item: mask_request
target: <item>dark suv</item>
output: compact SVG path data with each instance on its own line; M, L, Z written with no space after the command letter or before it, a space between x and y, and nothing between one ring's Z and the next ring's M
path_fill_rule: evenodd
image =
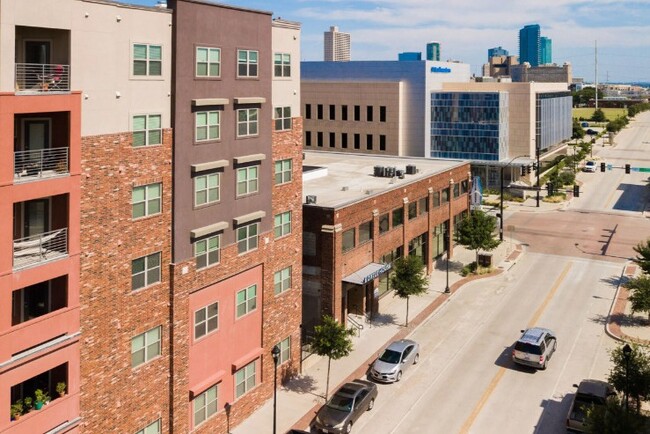
M536 327L525 330L522 330L522 335L515 344L512 354L513 362L541 369L546 369L547 363L556 350L557 344L557 339L555 335L551 330L543 328Z

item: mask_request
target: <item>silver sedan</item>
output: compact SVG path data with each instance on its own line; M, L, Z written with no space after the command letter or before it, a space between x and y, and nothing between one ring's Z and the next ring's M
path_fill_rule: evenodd
M389 345L373 364L370 370L369 377L374 380L382 382L395 382L400 381L404 371L419 361L419 344L411 340L403 339L394 342Z

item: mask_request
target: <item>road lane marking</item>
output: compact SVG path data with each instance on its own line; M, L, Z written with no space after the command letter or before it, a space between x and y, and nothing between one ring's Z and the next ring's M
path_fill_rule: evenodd
M610 206L613 199L614 194L618 192L618 190L616 187L610 194L607 200L605 205L605 209L609 209L612 207ZM616 185L620 185L624 176L620 175Z
M469 433L471 428L475 422L483 408L496 388L506 372L506 367L501 367L495 375L481 397L479 401L465 422L458 434L465 434ZM570 262L565 265L563 270L554 283L553 286L542 303L538 308L532 318L527 327L534 327L537 322L548 306L561 284L572 267L574 263Z

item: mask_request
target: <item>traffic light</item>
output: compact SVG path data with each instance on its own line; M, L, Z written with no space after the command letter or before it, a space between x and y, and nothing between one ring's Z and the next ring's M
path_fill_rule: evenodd
M554 186L552 182L548 182L546 185L547 189L547 196L553 196L554 194Z
M605 162L601 162L600 165L600 170L601 172L605 172L606 170L606 164Z
M526 174L526 170L525 166L521 166L521 176L525 176Z
M579 185L575 184L573 187L573 191L574 197L579 197L580 195L580 189Z
M625 172L626 174L630 174L631 169L630 164L625 164Z
M537 164L535 161L532 166L532 170L536 173L537 173L538 167L537 168Z
M529 174L531 173L531 166L529 165L527 166L526 167L526 173Z

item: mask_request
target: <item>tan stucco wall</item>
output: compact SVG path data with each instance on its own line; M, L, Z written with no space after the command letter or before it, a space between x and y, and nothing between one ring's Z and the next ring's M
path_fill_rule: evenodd
M279 77L273 77L273 93L272 100L273 107L283 107L290 106L292 117L301 117L300 98L300 36L301 32L299 23L288 22L279 20L274 20L272 30L272 45L273 55L276 53L289 53L291 56L291 78Z

